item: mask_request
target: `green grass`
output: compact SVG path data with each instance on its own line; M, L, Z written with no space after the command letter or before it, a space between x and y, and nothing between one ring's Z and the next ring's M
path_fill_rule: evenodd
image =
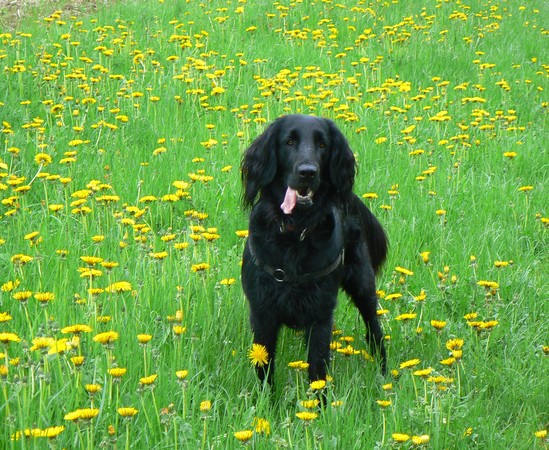
M0 153L0 447L9 449L76 448L236 448L235 431L253 430L258 418L268 421L270 432L254 431L253 448L521 448L547 448L548 407L547 215L547 108L548 104L547 5L543 2L449 1L385 2L184 2L167 0L114 5L76 17L76 9L55 13L44 3L35 10L41 15L0 34L0 114L2 138ZM385 226L391 242L389 260L377 283L391 372L384 380L365 353L364 328L353 306L342 295L336 316L335 343L346 337L359 354L346 357L334 351L327 392L330 404L308 425L296 416L303 400L313 399L305 373L286 367L290 362L307 358L302 335L287 329L281 334L275 392L270 392L258 384L248 357L252 342L239 276L243 240L234 232L247 229L247 217L240 207L239 160L246 147L275 117L291 111L332 117L349 139L360 166L354 191L378 195L365 201ZM452 363L447 343L462 338L462 355ZM107 331L118 332L118 339L106 346L93 339ZM399 442L397 433L428 437L429 443ZM92 407L93 418L70 421L70 413ZM92 328L76 337L62 328L80 324ZM116 266L87 265L84 256L96 256ZM135 407L136 415L126 419L117 412L120 407ZM175 180L190 184L172 200L163 196L179 192ZM108 371L116 367L128 369L118 381ZM40 304L36 293L53 293L53 300ZM149 343L139 344L137 334L151 334ZM491 290L478 285L479 280L497 283ZM431 320L447 322L439 332L431 324ZM420 362L409 369L400 365L415 358ZM93 396L85 387L92 384L101 386ZM128 290L116 291L117 282L127 282ZM150 386L139 379L157 374ZM199 410L205 400L212 401L209 411ZM30 262L18 263L18 255L30 256ZM425 378L415 371L432 368ZM56 438L43 437L61 427ZM99 269L92 278L82 270ZM175 373L187 369L184 382ZM37 338L49 338L41 349ZM398 266L414 272L403 276ZM426 263L419 253L430 252ZM193 271L204 262L207 270Z

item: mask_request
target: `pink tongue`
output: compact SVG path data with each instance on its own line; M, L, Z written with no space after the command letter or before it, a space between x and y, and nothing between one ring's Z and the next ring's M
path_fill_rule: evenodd
M291 214L296 204L297 200L297 191L292 189L288 187L287 191L286 192L284 200L280 207L285 214Z

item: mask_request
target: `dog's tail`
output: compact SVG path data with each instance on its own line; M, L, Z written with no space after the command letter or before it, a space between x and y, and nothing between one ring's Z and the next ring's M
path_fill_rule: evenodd
M373 269L376 274L378 273L386 259L388 250L388 239L382 226L378 220L374 215L359 198L355 196L354 201L356 210L357 210L366 239Z

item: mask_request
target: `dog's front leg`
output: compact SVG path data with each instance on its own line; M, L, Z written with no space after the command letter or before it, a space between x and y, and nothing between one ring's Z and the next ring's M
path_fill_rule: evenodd
M266 364L256 364L256 371L259 378L262 382L267 381L271 386L273 385L274 369L275 356L278 333L280 326L277 321L263 316L251 313L250 320L255 344L263 345L267 352Z
M309 374L310 381L325 380L330 358L330 345L332 333L332 319L331 317L323 322L318 322L309 327L307 330L306 338L308 342L308 352Z

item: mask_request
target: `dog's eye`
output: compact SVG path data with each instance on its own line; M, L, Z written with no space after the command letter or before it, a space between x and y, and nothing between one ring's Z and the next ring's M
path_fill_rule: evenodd
M295 139L291 138L289 139L288 139L286 143L288 146L292 146L295 145Z
M321 141L319 144L319 148L324 149L326 146L325 142Z

